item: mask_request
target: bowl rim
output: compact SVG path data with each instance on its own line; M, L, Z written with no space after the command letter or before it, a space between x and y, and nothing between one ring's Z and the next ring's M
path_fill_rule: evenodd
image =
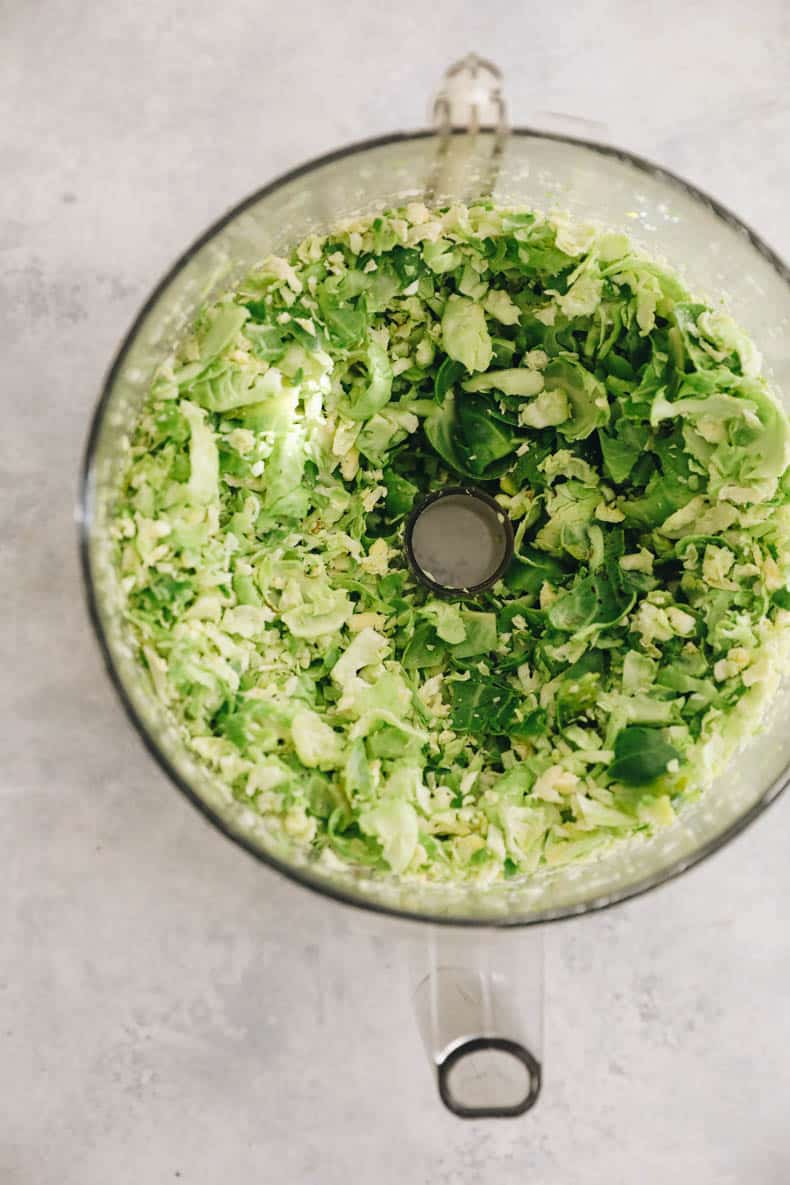
M601 911L644 895L700 864L744 831L790 785L790 763L745 812L712 838L655 873L611 892L603 892L577 904L548 907L523 915L430 913L373 900L312 873L309 865L296 866L263 849L239 829L234 828L200 797L149 732L136 708L116 666L102 620L91 558L92 499L95 455L111 391L137 335L162 294L199 251L233 220L281 187L321 167L361 153L407 141L429 139L437 133L425 128L414 131L401 131L357 141L311 159L283 173L257 189L221 215L180 254L151 291L129 327L107 371L91 418L80 467L77 505L78 539L83 590L88 614L108 676L129 720L145 748L176 788L224 836L259 861L304 888L342 904L376 914L408 921L463 928L517 928L555 922ZM744 221L710 194L671 170L636 153L603 142L525 126L510 128L510 137L558 142L622 162L688 195L745 237L790 288L790 269L783 259ZM467 135L464 129L454 129L453 135Z

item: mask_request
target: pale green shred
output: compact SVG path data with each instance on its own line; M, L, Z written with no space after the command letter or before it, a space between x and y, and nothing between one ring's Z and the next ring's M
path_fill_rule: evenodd
M790 430L751 341L723 312L691 298L675 275L637 250L626 236L485 203L432 210L416 203L298 245L289 260L269 258L237 289L201 312L191 335L157 376L136 432L114 526L128 622L155 692L179 722L195 752L234 797L314 854L407 877L488 882L586 858L603 847L673 822L677 808L697 796L753 726L784 668L790 620ZM496 496L516 527L515 557L502 583L474 601L439 599L415 582L403 558L403 522L419 497L463 479Z

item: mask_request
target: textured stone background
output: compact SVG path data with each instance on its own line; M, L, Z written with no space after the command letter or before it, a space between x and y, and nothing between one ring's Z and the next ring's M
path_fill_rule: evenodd
M81 604L71 511L86 423L107 361L141 301L175 254L221 210L282 170L345 141L420 123L440 70L471 47L496 59L506 74L511 110L525 123L537 111L568 112L607 124L609 136L688 175L744 216L781 252L790 253L790 92L788 85L789 10L784 0L665 0L659 7L642 0L531 5L408 0L399 4L142 0L0 0L0 363L4 417L0 443L0 570L3 574L0 939L0 1181L5 1185L213 1185L217 1182L503 1185L662 1185L668 1178L703 1185L772 1185L790 1180L790 860L790 797L782 801L727 851L677 883L609 914L551 929L548 944L546 1083L540 1108L521 1122L463 1124L440 1109L410 1016L402 947L263 870L217 836L166 783L127 726L100 667Z

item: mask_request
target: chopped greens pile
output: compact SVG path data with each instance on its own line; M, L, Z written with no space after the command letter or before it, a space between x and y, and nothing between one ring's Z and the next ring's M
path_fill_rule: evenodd
M135 434L114 527L128 622L154 689L224 791L322 860L434 880L494 881L583 858L600 847L671 822L677 808L700 792L756 722L781 673L790 624L790 430L750 340L724 312L694 300L674 273L637 251L625 235L484 203L433 210L418 203L302 241L288 260L270 257L234 291L200 312L194 331L157 375ZM516 551L504 581L476 600L439 599L414 580L403 559L403 522L417 499L461 478L495 495L514 524Z

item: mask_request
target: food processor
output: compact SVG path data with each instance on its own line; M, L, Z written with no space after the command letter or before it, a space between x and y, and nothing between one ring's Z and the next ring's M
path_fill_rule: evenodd
M134 425L156 370L188 327L201 304L233 286L268 254L285 254L309 233L324 233L342 220L416 200L442 204L488 196L497 204L534 207L621 229L681 274L691 290L725 300L728 310L758 343L776 388L790 392L790 272L756 234L714 200L659 166L607 145L525 127L509 127L498 69L472 55L448 70L433 107L433 127L353 144L305 164L263 187L219 220L174 265L147 301L112 364L92 424L84 463L80 510L82 556L89 609L111 679L135 728L164 771L217 828L261 861L315 892L368 911L376 925L406 940L418 1024L446 1107L461 1117L517 1116L529 1109L539 1096L542 1071L542 926L610 906L669 880L709 855L747 825L781 792L790 777L790 732L782 725L790 704L788 688L780 690L765 728L703 796L684 806L677 821L648 838L637 838L606 849L593 861L556 867L496 884L430 884L317 861L304 848L268 831L262 818L232 796L190 752L177 726L156 697L124 625L123 600L109 528ZM451 506L486 523L485 495L457 485L411 516L406 559L428 583L437 578L423 554ZM474 592L492 577L472 567L459 583L444 575L438 583ZM492 573L506 562L511 539L496 536L496 517L491 527Z

